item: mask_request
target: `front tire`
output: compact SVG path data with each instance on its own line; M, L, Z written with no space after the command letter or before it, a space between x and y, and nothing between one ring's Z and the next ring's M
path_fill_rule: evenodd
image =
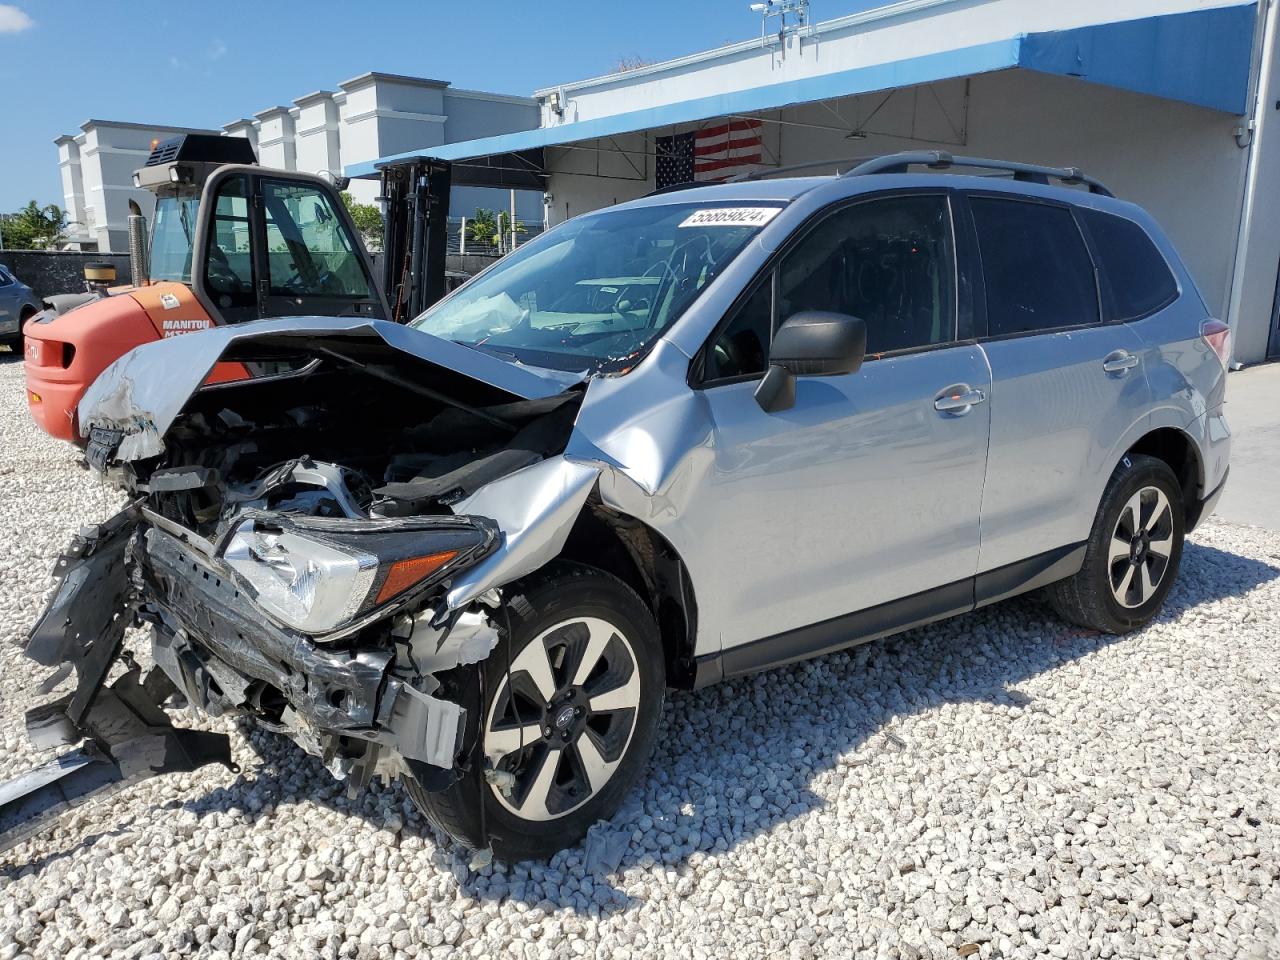
M1166 462L1146 455L1127 454L1113 472L1103 496L1086 549L1084 564L1077 574L1047 588L1048 599L1059 615L1070 622L1111 634L1123 634L1144 626L1158 613L1178 573L1185 532L1185 511L1180 483Z
M489 774L481 785L473 773L442 791L428 792L411 777L404 778L410 798L433 824L472 849L491 844L495 856L508 861L547 858L580 840L594 822L613 813L638 778L653 747L665 693L664 657L657 627L648 608L630 588L615 577L584 565L555 564L504 591L511 630L485 662L485 701L479 718L482 762Z

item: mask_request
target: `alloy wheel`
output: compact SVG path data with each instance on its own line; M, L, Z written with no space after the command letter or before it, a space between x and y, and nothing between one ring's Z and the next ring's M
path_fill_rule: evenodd
M1110 541L1108 553L1108 568L1109 582L1113 595L1119 604L1128 609L1140 607L1153 596L1167 572L1174 545L1174 530L1172 508L1168 497L1158 487L1147 485L1135 492L1122 508Z
M518 652L492 701L484 731L484 752L491 770L511 776L489 777L494 796L507 810L528 821L549 821L566 815L582 806L605 787L622 761L633 734L640 703L640 676L633 645L619 629L599 617L574 617L548 628Z

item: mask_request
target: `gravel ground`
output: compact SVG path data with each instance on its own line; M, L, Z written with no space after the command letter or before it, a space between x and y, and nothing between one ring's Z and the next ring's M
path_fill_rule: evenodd
M232 738L240 775L217 768L155 780L65 819L55 830L0 856L0 960L27 954L46 957L157 956L777 957L1263 957L1280 955L1280 758L1274 740L1280 713L1280 534L1212 521L1195 534L1166 613L1145 632L1118 640L1065 627L1034 600L1016 601L821 660L670 699L656 756L644 784L588 844L543 865L469 867L470 854L431 834L399 788L374 788L350 801L318 764L273 735L243 730ZM51 563L75 525L109 515L117 498L75 466L71 448L40 435L24 413L20 365L0 352L0 770L5 778L40 760L20 729L43 673L14 647L37 612Z

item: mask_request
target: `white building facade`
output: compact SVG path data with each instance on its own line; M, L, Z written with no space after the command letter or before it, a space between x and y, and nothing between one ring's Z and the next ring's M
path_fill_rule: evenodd
M1249 363L1280 354L1276 307L1280 252L1280 136L1280 66L1276 57L1276 5L1266 0L1077 0L1069 5L1032 0L902 0L870 11L612 75L537 90L540 129L421 150L455 163L455 183L460 169L519 169L541 182L550 223L655 190L661 138L745 120L760 130L762 168L827 161L846 170L852 158L922 149L1084 169L1122 197L1143 205L1160 220L1184 256L1211 310L1232 324L1235 358ZM371 161L347 166L353 177L371 176Z
M71 221L70 244L85 249L120 252L127 249L128 200L135 200L150 218L154 195L133 187L132 172L145 163L153 142L182 133L222 134L249 138L262 166L339 176L345 167L385 155L535 128L540 118L536 99L452 88L447 82L371 71L337 85L337 90L320 90L227 124L220 131L93 119L81 125L81 133L57 138L65 208ZM469 217L477 207L507 210L511 199L506 190L460 187L451 192L451 214ZM541 221L544 212L540 193L517 193L517 218ZM376 180L353 181L350 192L360 202L373 202L379 192Z

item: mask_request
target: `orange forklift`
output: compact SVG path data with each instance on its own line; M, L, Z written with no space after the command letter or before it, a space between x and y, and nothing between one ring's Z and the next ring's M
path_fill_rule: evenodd
M84 391L110 363L140 344L226 324L297 315L350 316L406 321L446 292L445 242L450 170L448 164L420 158L382 169L382 185L387 205L383 284L376 282L373 264L337 191L346 185L312 175L259 167L248 139L187 133L155 144L145 165L134 173L135 186L153 191L157 197L150 240L141 210L131 202L129 245L132 286L113 286L116 271L107 263L86 266L86 295L48 298L48 308L24 325L24 360L29 410L38 425L52 436L82 444L75 410ZM238 364L219 364L208 377L209 384L244 378L253 372ZM393 292L393 309L382 290Z

